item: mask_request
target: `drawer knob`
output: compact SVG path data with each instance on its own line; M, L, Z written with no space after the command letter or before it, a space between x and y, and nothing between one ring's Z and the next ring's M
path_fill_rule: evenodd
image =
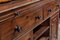
M20 16L20 12L15 12L15 16Z
M35 16L35 19L40 19L42 17L40 16Z
M48 12L51 12L53 10L49 9L48 8Z
M14 30L16 32L20 32L22 28L18 25L17 24Z

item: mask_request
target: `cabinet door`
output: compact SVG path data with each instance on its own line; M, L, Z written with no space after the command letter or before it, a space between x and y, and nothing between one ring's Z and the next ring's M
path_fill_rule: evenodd
M12 14L12 15L10 15L8 14L8 15L4 15L0 17L0 40L12 40L14 38L14 26L16 25L14 24L14 15ZM9 16L8 15L9 15Z
M58 37L57 33L58 35L58 13L57 13L51 17L50 22L50 29L51 35L50 33L51 39L52 40L57 40L57 35Z

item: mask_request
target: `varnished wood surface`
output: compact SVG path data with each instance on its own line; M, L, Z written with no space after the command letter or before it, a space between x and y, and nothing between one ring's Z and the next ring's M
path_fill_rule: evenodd
M21 38L28 33L38 26L38 25L42 23L52 16L53 15L59 11L59 9L57 10L53 12L51 12L53 13L44 20L35 24L29 26L29 28L27 29L28 30L23 33L25 35L20 36L21 35L18 36L14 39L12 40L19 39L19 37Z
M27 35L28 34L39 25L45 22L45 21L49 20L49 22L46 23L50 24L50 18L52 17L53 18L53 14L55 16L56 13L58 14L57 12L59 12L59 9L57 7L55 3L55 0L52 0L50 1L50 0L40 1L39 0L31 3L31 2L29 2L28 3L26 2L26 4L24 4L25 2L22 2L22 4L20 5L20 2L18 3L10 5L10 8L9 5L7 4L7 7L5 5L0 5L1 7L6 7L2 9L2 8L1 8L1 12L0 12L0 25L1 25L1 29L0 29L1 31L0 32L2 35L1 35L1 38L0 38L1 40L20 40L20 39L24 40L24 39L22 39L23 37L25 38L26 40L30 40L30 38L29 37L24 37L26 35L29 36L29 35ZM38 35L42 35L46 30L51 27L49 27L47 28L45 27L45 28L42 27L39 31L36 32ZM16 30L16 27L19 27L19 30ZM42 31L41 34L39 34L39 31L41 31L42 28ZM34 35L34 36L37 36L35 38L38 38L38 36L37 35ZM49 10L50 8L51 10ZM7 24L9 24L8 26ZM58 25L57 23L56 25ZM5 27L5 25L7 26ZM31 36L33 36L32 34ZM23 6L20 6L23 5ZM55 19L56 20L57 18ZM17 4L19 4L17 5ZM30 4L32 4L30 5ZM21 7L23 7L21 8ZM15 9L13 10L13 9ZM11 10L9 11L9 10ZM45 23L45 24L47 24ZM48 26L46 25L46 26ZM10 27L10 26L12 26ZM55 29L57 29L55 28ZM5 29L7 29L5 30ZM6 34L4 35L4 34ZM29 5L28 4L29 4ZM19 5L19 6L18 6ZM49 10L49 11L48 10ZM47 14L47 15L46 15ZM54 20L54 19L53 19ZM10 21L9 20L10 20ZM52 20L51 20L52 21ZM8 21L9 21L9 22ZM5 23L5 24L4 24ZM1 24L2 24L2 25ZM55 25L55 24L54 24ZM8 27L8 28L7 28ZM44 30L43 30L44 29ZM20 31L19 30L20 30ZM8 33L8 34L7 34ZM12 35L11 35L12 34ZM11 35L11 36L10 35ZM12 37L13 36L13 37Z
M51 27L50 32L51 32L50 37L52 37L51 40L57 40L58 38L58 16L59 18L58 13L59 15L58 11L57 14L53 15L50 20L50 29Z
M18 2L15 1L10 3L4 4L0 4L0 13L7 11L20 7L33 3L38 2L36 1L40 1L38 0L34 1L36 0L30 2L26 1L19 2L17 1ZM11 4L12 4L12 5L11 6Z
M40 0L36 0L35 2L35 0L31 2L26 1L15 3L17 2L13 3L11 4L13 5L9 4L4 5L0 4L0 13L8 11L16 8L20 7L31 4L36 2ZM51 1L48 0L44 0L46 1L42 1L40 4L41 6L52 1L56 1L54 0L49 0Z

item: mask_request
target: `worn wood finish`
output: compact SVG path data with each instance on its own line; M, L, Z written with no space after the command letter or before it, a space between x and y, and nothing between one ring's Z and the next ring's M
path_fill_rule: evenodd
M12 40L14 37L14 30L15 24L13 23L15 23L13 18L11 18L6 21L2 21L4 22L0 23L0 29L1 27L0 32L1 36L1 40L9 40L7 39Z
M38 24L38 22L43 20L43 15L42 11L43 11L41 7L40 9L40 4L39 6L35 6L39 4L39 3L35 3L37 4L33 4L24 8L23 7L20 11L18 8L17 12L18 10L17 14L19 15L16 15L15 22L16 20L16 25L18 25L23 29L20 31L23 31L24 34L24 30L26 30L30 28L28 27L29 25L34 23L37 22ZM21 34L21 32L20 33L18 32L17 34ZM15 35L17 36L19 35ZM28 10L28 8L29 8L29 9ZM25 10L24 11L24 9L25 9ZM20 12L20 13L19 14L19 12Z
M55 12L53 11L57 10L57 5L56 1L51 1L53 2L49 3L51 11L51 12Z
M44 32L48 31L46 30L51 31L47 34L49 35L49 34L51 35L46 37L50 37L48 39L50 38L50 40L57 40L58 24L58 17L59 13L58 15L59 10L56 5L56 1L54 0L41 0L43 1L39 0L41 1L37 0L33 1L28 0L30 1L26 1L18 2L18 4L15 0L14 4L12 1L13 4L11 4L9 3L5 4L1 4L0 7L1 5L0 10L0 40L37 40L39 38L41 40L42 39L43 40L46 38L42 38L42 35L46 33ZM33 30L38 27L38 26L38 25L44 25L42 26L43 27L39 26L40 27L42 28L38 29L40 30L36 30L35 34ZM10 4L10 6L8 5L9 4Z
M53 1L47 4L45 4L43 10L44 8L44 18L45 20L47 16L48 17L51 13L52 12L56 11L58 9L57 6L56 1ZM45 7L45 5L46 5L46 6Z
M51 29L50 27L51 31L51 40L57 40L58 39L57 34L58 36L58 16L59 18L58 13L57 13L51 17L50 21L50 25Z

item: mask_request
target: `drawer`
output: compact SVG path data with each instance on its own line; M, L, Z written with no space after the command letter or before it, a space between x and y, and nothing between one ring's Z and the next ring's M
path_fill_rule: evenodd
M18 38L18 40L33 40L33 32L32 31L30 32L26 35L25 34L22 38Z
M36 19L34 21L37 23L43 21L43 8L41 6L37 11L36 13L35 11L35 16L32 16Z
M40 5L39 6L40 2L38 2L25 6L24 7L15 9L16 10L12 12L14 12L16 16L24 17L29 14L33 12L34 12L39 9Z
M14 12L13 14L10 10L10 14L9 12L1 13L0 16L1 14L0 19L0 23L12 18L15 17Z
M25 26L29 21L33 21L34 18L32 17L35 16L35 14L37 14L36 12L37 12L37 11L40 8L40 6L36 6L39 5L39 2L28 6L21 8L20 9L18 8L18 9L16 9L17 10L15 14L17 14L17 16L20 16L16 18L16 22L17 22L17 24L22 25L23 26L24 25ZM18 9L19 9L19 10ZM18 11L18 12L17 12Z
M51 16L51 13L57 10L57 5L55 1L52 1L52 2L45 4L43 10L44 8L44 19L48 17L50 14Z
M34 23L35 21L34 22L35 18L34 20L35 12L34 12L26 15L24 16L26 17L18 17L15 19L16 23L16 25L20 25L23 30L27 29L29 28L25 26L29 26L29 25Z
M40 21L44 20L43 19L42 7L41 9L40 6L36 6L34 3L35 7L32 7L28 9L26 10L28 11L24 10L24 11L20 11L23 12L25 11L25 14L26 14L25 17L23 13L22 14L22 16L16 17L15 21L17 26L19 26L20 29L21 27L21 32L15 32L16 36L19 36L17 35L22 34L26 31L28 30L26 29L32 28L27 26L31 26L37 23L35 23L35 22L39 23L37 21L39 20ZM26 7L28 8L28 6ZM23 10L22 8L21 10ZM40 18L41 16L41 20ZM32 5L33 5L33 4L32 3ZM29 11L30 10L32 11ZM37 17L37 20L36 19Z
M17 32L15 33L17 37L19 34L23 34L26 30L27 32L29 28L32 28L28 26L31 26L37 23L42 21L43 19L43 15L42 17L43 13L42 15L42 9L39 9L40 10L35 10L37 11L32 14L27 15L29 16L23 17L18 17L15 19L16 23L16 24L20 29L21 27L21 32ZM41 10L41 12L39 11ZM41 17L41 18L40 19L40 17Z
M12 40L14 37L13 35L14 34L14 26L16 25L14 24L15 22L14 22L14 16L13 15L7 16L4 15L4 17L2 15L1 20L0 20L1 22L0 22L0 35L1 35L0 37L2 38L0 38L1 40ZM5 18L4 18L5 17Z
M49 3L51 12L53 12L57 10L57 5L56 1L53 1Z

